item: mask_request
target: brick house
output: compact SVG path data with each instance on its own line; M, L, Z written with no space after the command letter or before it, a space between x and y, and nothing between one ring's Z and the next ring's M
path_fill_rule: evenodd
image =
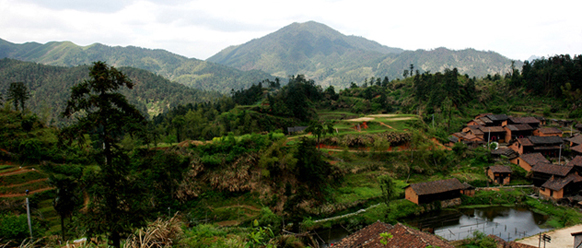
M399 247L416 247L420 248L429 247L452 248L455 247L446 241L434 235L411 228L399 223L394 226L378 221L354 233L343 239L338 243L333 245L334 248L354 248ZM381 243L381 233L389 233L393 237L385 239L386 244L385 245Z
M554 176L555 179L564 178L573 171L573 166L566 166L547 163L540 163L531 168L532 174L532 178L534 186L539 187L543 185L547 181Z
M574 195L578 194L581 188L582 184L582 177L578 175L578 173L574 172L563 178L553 176L543 184L540 188L539 193L542 198L547 199L559 200L569 195Z
M417 204L423 204L430 203L434 201L451 200L449 199L459 198L461 194L461 190L467 188L458 179L454 178L454 179L441 180L437 181L427 182L421 183L411 184L405 187L405 199Z
M512 172L511 167L507 166L499 165L494 165L496 166L491 166L486 168L486 172L489 178L494 182L501 185L505 185L510 183L510 180Z
M489 139L489 141L494 142L501 142L501 143L505 142L506 132L506 131L503 127L499 126L479 126L479 128L483 133L483 140L486 141Z
M463 134L464 133L471 134L482 140L485 140L484 135L484 133L480 130L479 126L468 126L462 129Z
M520 155L525 154L531 153L533 152L534 144L527 138L519 138L509 144L509 147Z
M537 164L542 163L551 163L540 153L531 153L527 154L523 154L520 156L514 159L510 160L511 163L518 165L527 171L531 171L531 168Z
M553 136L562 137L562 132L560 129L553 127L541 127L543 128L539 128L533 131L533 135L536 136Z
M519 139L517 138L522 138L527 137L532 135L534 128L527 124L511 124L503 126L506 132L505 141L510 142L508 141Z
M542 153L542 155L547 156L554 157L558 157L561 147L559 146L563 144L563 138L556 136L531 136L527 138L533 143L533 151Z
M526 124L532 127L533 128L537 128L540 126L541 122L535 117L508 117L508 120L507 120L503 122L503 126L513 124Z

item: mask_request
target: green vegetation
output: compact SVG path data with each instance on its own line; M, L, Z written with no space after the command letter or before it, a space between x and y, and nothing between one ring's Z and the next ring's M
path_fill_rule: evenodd
M570 106L562 100L550 97L513 84L513 80L525 80L523 75L514 73L477 79L462 75L455 69L434 73L416 73L402 80L372 80L336 92L333 87L323 88L302 75L291 76L287 85L267 79L247 89L233 90L230 95L207 101L174 106L148 121L122 88L131 87L138 91L140 79L131 77L130 70L117 70L97 61L92 67L90 77L72 89L68 103L61 103L65 115L72 118L61 127L49 127L42 114L31 111L31 103L22 111L8 104L0 110L0 188L0 213L14 223L20 223L25 189L40 191L30 196L33 218L38 236L47 236L42 245L55 246L59 240L64 241L88 236L102 246L106 241L115 246L138 242L145 232L166 233L177 247L276 247L313 245L308 236L291 235L282 230L298 233L339 224L352 231L379 220L391 223L440 208L434 204L421 207L404 199L404 187L412 183L454 178L478 187L487 186L484 168L496 164L509 164L504 158L494 159L486 148L471 148L464 144L444 145L451 132L457 132L464 122L480 112L514 111L532 116L550 107L556 116L568 116ZM581 217L573 209L556 207L527 197L534 192L526 187L512 190L478 191L474 197L463 196L463 207L469 208L488 205L528 206L550 217L549 226L563 226L577 224ZM527 173L512 164L516 172L512 183L529 183ZM560 87L576 95L578 84ZM19 232L9 239L20 243L23 235ZM523 101L526 96L540 101L530 104ZM31 102L37 92L32 90ZM474 246L482 245L475 239Z
M454 51L443 48L439 48L432 50L403 51L402 49L387 47L360 37L344 35L322 24L314 22L293 23L269 35L238 46L224 49L207 60L241 69L251 68L258 69L279 77L285 77L289 75L303 74L310 78L316 79L322 85L332 85L339 88L346 88L355 82L364 82L366 86L377 85L382 85L384 78L389 79L403 78L403 70L407 70L412 77L415 68L422 73L430 71L434 72L442 70L444 65L461 69L460 73L478 77L483 77L492 72L502 73L510 69L511 61L497 53L477 51L473 49Z
M130 46L126 47L112 47L96 43L85 47L78 46L70 42L51 42L44 44L35 43L15 44L0 39L3 47L0 51L5 57L9 58L55 66L61 69L65 67L74 67L88 65L95 61L105 61L119 67L131 67L146 70L152 73L191 88L207 91L218 91L226 94L232 89L237 89L247 87L252 83L265 79L274 79L274 77L259 70L243 71L221 65L192 58L188 58L158 49L154 50ZM66 82L68 80L62 80L58 83ZM86 72L79 75L85 76ZM185 94L181 96L189 97Z

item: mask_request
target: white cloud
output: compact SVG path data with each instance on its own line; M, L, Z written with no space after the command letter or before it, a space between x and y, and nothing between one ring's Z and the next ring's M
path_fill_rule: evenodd
M573 11L582 7L577 1L507 1L474 2L470 1L399 1L340 0L336 1L314 0L281 1L263 0L234 1L226 0L200 0L196 1L178 0L169 1L153 0L117 0L95 1L61 0L52 1L30 0L0 0L0 38L19 43L30 41L43 42L69 40L81 45L87 45L98 42L108 45L132 45L156 49L164 49L189 57L204 59L231 45L237 45L265 35L292 23L312 20L323 23L347 35L361 36L388 46L411 50L444 47L455 49L471 48L495 51L513 59L526 59L531 55L544 56L563 53L582 54L582 18Z

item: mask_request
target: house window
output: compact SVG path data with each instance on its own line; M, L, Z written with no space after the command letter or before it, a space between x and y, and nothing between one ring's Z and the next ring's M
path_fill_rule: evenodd
M521 164L520 163L520 159L518 157L517 161L517 165Z
M553 197L553 195L554 191L552 190L550 190L550 196Z

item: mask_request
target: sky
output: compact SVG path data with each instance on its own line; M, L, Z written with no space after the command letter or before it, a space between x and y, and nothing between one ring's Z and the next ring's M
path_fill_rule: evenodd
M387 46L411 50L423 49L429 50L441 47L457 50L469 48L485 51L493 51L515 60L527 60L531 55L548 57L557 54L582 54L582 1L491 0L485 1L451 1L389 0L379 1L357 0L296 0L292 1L264 0L233 1L229 0L207 0L199 1L177 0L0 0L0 38L13 43L61 41L69 41L82 46L99 43L111 46L135 46L153 49L162 49L191 58L205 59L232 45L238 45L274 32L294 22L315 21L326 25L346 35L360 36Z

